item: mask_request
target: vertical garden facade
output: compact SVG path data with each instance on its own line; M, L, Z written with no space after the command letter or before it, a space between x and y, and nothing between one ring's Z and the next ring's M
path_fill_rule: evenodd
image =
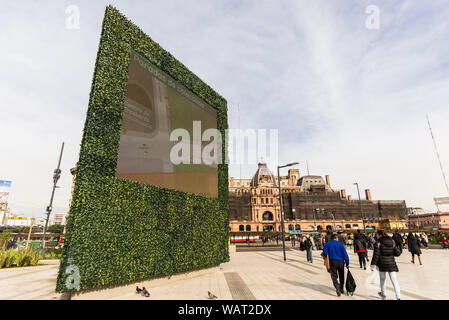
M226 164L219 164L215 167L217 186L214 197L116 176L122 135L129 74L129 68L133 55L137 55L158 70L173 82L180 84L186 97L192 97L212 110L216 120L216 127L222 135L221 159L226 159L225 131L227 127L227 101L196 76L112 6L107 6L104 17L78 163L72 201L68 219L56 290L60 292L83 290L121 284L193 270L215 266L229 260L228 239L228 168ZM210 177L210 173L202 169L198 176ZM195 171L189 175L195 178ZM186 185L187 190L193 186Z

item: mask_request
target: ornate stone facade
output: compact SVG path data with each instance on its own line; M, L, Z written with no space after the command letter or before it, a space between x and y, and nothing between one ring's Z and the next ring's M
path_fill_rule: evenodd
M333 228L337 230L363 229L362 215L366 226L376 229L381 228L387 228L393 224L399 228L407 228L407 213L405 201L372 201L370 189L365 190L366 199L359 200L346 197L346 190L335 190L331 187L329 177L314 176L310 175L301 177L298 169L290 169L287 176L280 176L282 192L285 232L320 230ZM230 194L230 230L235 232L242 231L281 231L281 215L279 202L278 179L274 176L265 163L259 163L258 168L252 179L237 179L231 178L229 182Z

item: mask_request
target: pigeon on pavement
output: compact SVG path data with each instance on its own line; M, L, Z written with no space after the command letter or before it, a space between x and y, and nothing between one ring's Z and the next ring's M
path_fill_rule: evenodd
M145 287L142 288L142 292L141 294L145 297L150 297L150 294Z
M216 296L212 293L209 291L208 292L208 298L211 299L215 299L218 297Z

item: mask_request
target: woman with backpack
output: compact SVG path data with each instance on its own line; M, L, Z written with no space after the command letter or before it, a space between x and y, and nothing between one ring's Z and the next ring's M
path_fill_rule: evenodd
M399 284L397 280L397 272L399 272L397 265L394 258L400 256L401 252L399 248L391 238L381 230L377 231L378 241L375 243L373 255L371 263L371 270L374 271L375 266L379 271L380 283L381 291L377 293L382 299L386 299L386 274L388 273L394 289L397 300L401 300L400 289Z
M412 263L416 263L415 262L414 256L417 254L420 265L422 265L421 255L420 244L419 239L418 239L411 233L410 232L407 238L408 240L408 249L412 255Z
M312 242L308 236L304 241L304 249L306 252L307 261L311 263L313 263L312 249L313 245Z

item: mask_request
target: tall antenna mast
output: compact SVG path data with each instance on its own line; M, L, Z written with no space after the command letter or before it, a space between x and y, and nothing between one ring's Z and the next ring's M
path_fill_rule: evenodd
M449 195L449 189L445 174L443 168L440 157L437 147L436 141L433 134L429 119L428 115L426 113L426 116L429 128L433 142L435 150L442 174L446 188L446 189Z
M239 141L237 145L239 150L239 152L242 148L241 149L239 145L242 141L241 140L240 119L240 114L239 103L238 106L238 123L239 137ZM240 154L239 156L240 162L239 166L240 170L240 185L242 184L242 180L241 182L242 176L241 172L242 170L241 166L242 162L242 155ZM244 147L244 142L243 145Z

